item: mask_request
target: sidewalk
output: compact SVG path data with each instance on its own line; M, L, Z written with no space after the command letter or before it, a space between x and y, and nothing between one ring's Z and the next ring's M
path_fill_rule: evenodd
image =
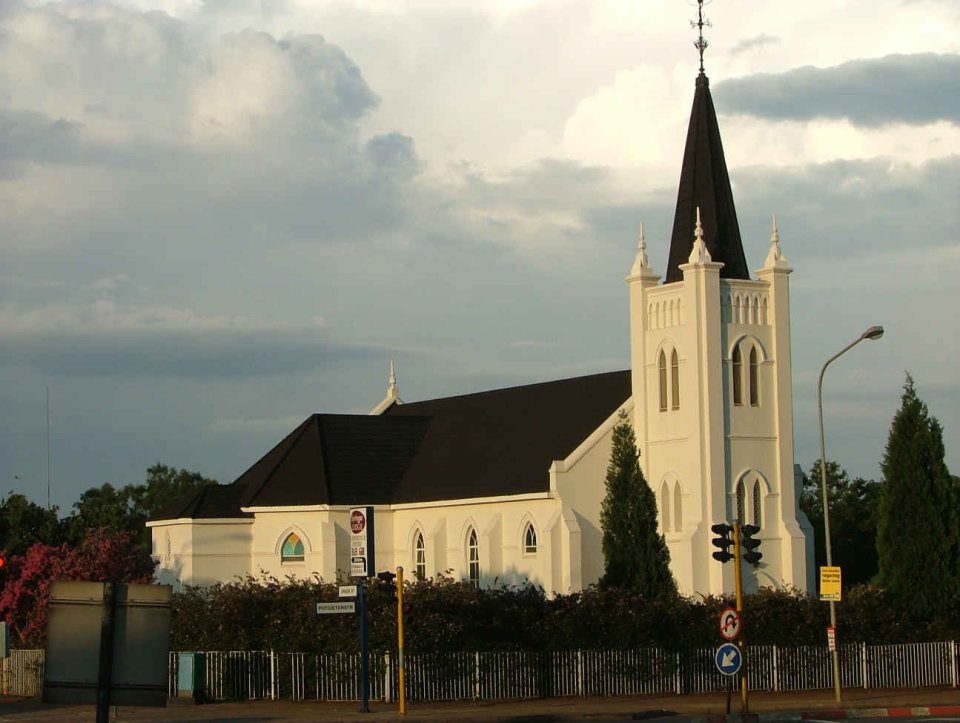
M639 696L541 699L514 701L459 701L448 703L408 703L406 721L436 723L447 721L483 721L487 723L546 723L552 721L653 719L677 715L695 718L697 723L719 723L726 720L726 694L702 694L682 696ZM833 719L840 718L933 715L960 716L960 688L914 688L890 690L844 690L841 708L836 707L832 690L772 693L759 691L750 695L750 715L745 720L768 721L800 720L804 718ZM370 714L360 714L358 703L293 702L284 700L195 705L191 702L172 701L167 708L120 707L118 721L194 721L198 722L256 721L260 723L287 721L368 721L372 723L399 720L398 705L372 701ZM47 706L34 699L7 699L0 699L0 721L42 721L78 723L95 719L93 706ZM734 694L731 702L732 720L741 721L739 694Z

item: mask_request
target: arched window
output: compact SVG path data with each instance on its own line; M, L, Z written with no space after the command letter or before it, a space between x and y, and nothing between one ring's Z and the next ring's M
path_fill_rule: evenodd
M304 545L302 541L296 533L291 532L285 539L281 549L281 562L295 562L304 560Z
M426 556L424 540L422 532L418 530L415 538L414 549L414 572L415 578L417 581L426 579Z
M746 521L744 516L745 512L745 488L742 478L738 483L736 489L736 519L742 523Z
M758 358L757 349L755 346L751 348L749 358L749 384L750 406L759 406L758 383Z
M674 348L671 355L671 408L678 411L680 404L680 397L679 393L680 389L679 380L679 365L677 352Z
M753 514L752 523L758 527L762 526L761 509L762 511L762 487L759 479L754 482L753 489Z
M536 532L532 524L528 522L524 532L524 554L536 554L538 545Z
M660 498L660 512L662 528L662 532L665 533L670 531L670 508L669 491L667 483L665 482L661 485Z
M662 349L658 358L659 388L659 410L664 413L668 408L667 394L668 392L667 379L666 355Z
M468 535L467 555L468 567L468 576L470 584L475 587L479 587L480 577L479 547L477 534L475 530L471 528Z
M738 406L743 404L742 393L742 356L739 344L734 347L732 358L732 380L733 404Z
M674 517L673 521L674 525L674 529L678 532L682 530L682 507L681 490L679 482L675 482L674 487Z

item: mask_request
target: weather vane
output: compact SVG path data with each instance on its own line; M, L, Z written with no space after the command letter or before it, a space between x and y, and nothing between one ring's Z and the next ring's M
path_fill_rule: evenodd
M698 8L698 17L696 21L690 21L691 28L697 28L699 32L699 36L694 45L698 50L700 61L700 73L703 74L704 70L703 58L704 52L709 45L709 41L703 36L703 27L712 27L711 22L703 17L703 10L704 0L697 0Z

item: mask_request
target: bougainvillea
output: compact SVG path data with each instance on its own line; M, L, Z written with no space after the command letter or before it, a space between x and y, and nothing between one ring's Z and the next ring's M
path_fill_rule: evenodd
M65 545L55 546L37 543L28 548L24 554L10 557L4 567L2 593L0 597L0 616L10 625L12 641L20 647L42 646L46 638L48 602L52 583L57 580L76 581L150 583L156 563L136 544L134 533L95 530L88 533L76 547Z

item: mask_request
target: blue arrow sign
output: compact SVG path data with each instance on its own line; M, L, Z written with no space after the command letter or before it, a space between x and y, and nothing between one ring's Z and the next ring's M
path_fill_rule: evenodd
M742 655L740 650L734 643L725 643L718 648L715 654L715 662L718 669L723 675L734 675L740 670L742 663Z

